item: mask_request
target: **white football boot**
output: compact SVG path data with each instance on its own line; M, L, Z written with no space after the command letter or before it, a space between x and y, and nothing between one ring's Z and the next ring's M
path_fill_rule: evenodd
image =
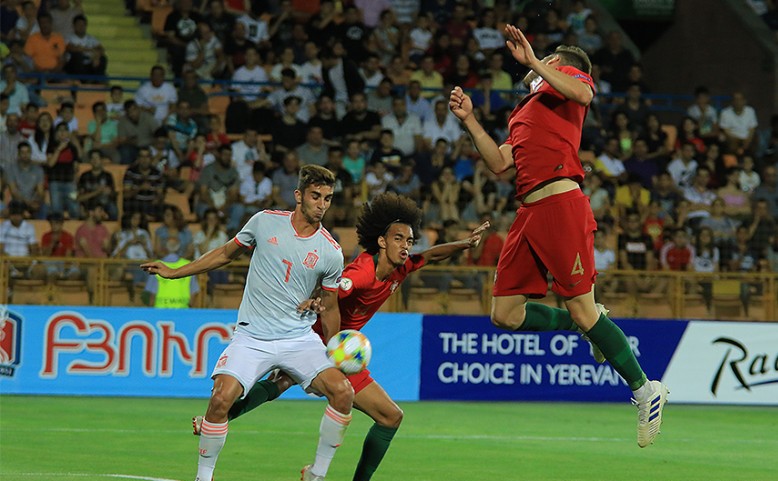
M632 400L632 403L638 407L638 421L637 440L639 447L643 448L652 444L659 433L663 418L663 410L666 403L669 392L667 386L657 380L647 381L651 389L651 394L646 400L642 401Z
M301 469L301 481L323 481L325 478L321 476L315 475L310 471L312 465L307 465Z

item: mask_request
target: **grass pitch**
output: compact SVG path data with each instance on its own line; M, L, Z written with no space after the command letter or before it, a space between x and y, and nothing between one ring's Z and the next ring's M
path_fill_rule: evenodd
M406 418L374 481L577 481L778 481L778 409L759 407L723 407L668 405L662 434L655 445L641 450L636 443L636 409L628 404L502 403L402 403ZM4 481L99 481L123 479L155 481L191 481L196 474L197 440L190 432L190 416L204 412L207 400L182 399L38 397L0 396L0 478ZM291 481L299 479L299 469L313 459L323 402L275 401L231 423L227 444L219 459L215 476L217 481ZM350 480L370 421L365 415L357 414L335 458L327 480Z

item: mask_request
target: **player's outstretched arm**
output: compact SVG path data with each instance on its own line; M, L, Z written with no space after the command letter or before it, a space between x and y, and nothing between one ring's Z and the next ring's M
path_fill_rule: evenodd
M170 268L160 261L151 262L142 264L141 268L149 274L157 274L164 278L171 279L176 279L199 274L217 269L228 264L233 260L241 256L247 249L237 244L234 240L230 240L222 246L211 250L192 262L181 267L174 269Z
M512 155L509 147L506 149L498 146L495 142L482 127L473 114L473 107L471 99L457 86L451 92L449 105L452 112L461 122L470 135L476 148L479 152L490 170L497 174L502 173L513 165Z
M447 243L434 246L424 251L420 255L424 258L427 263L432 262L438 262L446 259L457 253L472 247L476 247L480 242L482 233L490 227L490 223L487 221L474 230L469 237L462 240Z
M582 105L589 105L594 95L592 89L586 84L548 65L536 57L530 44L522 32L516 27L508 24L505 28L505 34L508 39L506 45L514 58L520 63L531 69L565 97Z
M340 330L340 315L338 303L338 289L332 290L322 289L320 299L321 299L319 313L322 325L322 332L325 344L334 335Z

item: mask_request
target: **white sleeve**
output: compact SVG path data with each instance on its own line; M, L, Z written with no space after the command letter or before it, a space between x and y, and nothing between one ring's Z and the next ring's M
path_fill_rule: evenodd
M261 230L262 218L263 212L260 211L249 219L249 220L235 237L236 242L243 247L255 247L257 235Z
M342 250L337 250L337 254L333 254L329 259L328 265L321 282L322 288L329 290L337 290L342 276L343 266Z

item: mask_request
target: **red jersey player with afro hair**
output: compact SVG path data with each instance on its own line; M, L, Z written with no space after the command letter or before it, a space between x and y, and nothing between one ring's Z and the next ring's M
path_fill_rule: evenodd
M468 248L477 246L481 239L481 235L489 226L488 222L481 225L465 239L433 246L417 255L409 253L419 235L422 212L412 199L388 192L379 195L372 201L364 205L356 225L358 240L364 251L344 269L339 287L338 302L341 318L341 329L361 330L409 274L428 264L444 260ZM367 434L353 480L366 481L370 479L382 460L403 418L403 412L378 383L371 377L369 369L347 377L354 389L354 407L371 417L375 422ZM285 373L280 372L256 384L243 399L237 401L229 412L227 419L231 420L277 397L294 383ZM301 302L300 310L322 311L322 307L316 298ZM199 416L193 419L194 433L199 434ZM312 329L322 335L321 325L318 320ZM303 480L317 479L303 472Z

